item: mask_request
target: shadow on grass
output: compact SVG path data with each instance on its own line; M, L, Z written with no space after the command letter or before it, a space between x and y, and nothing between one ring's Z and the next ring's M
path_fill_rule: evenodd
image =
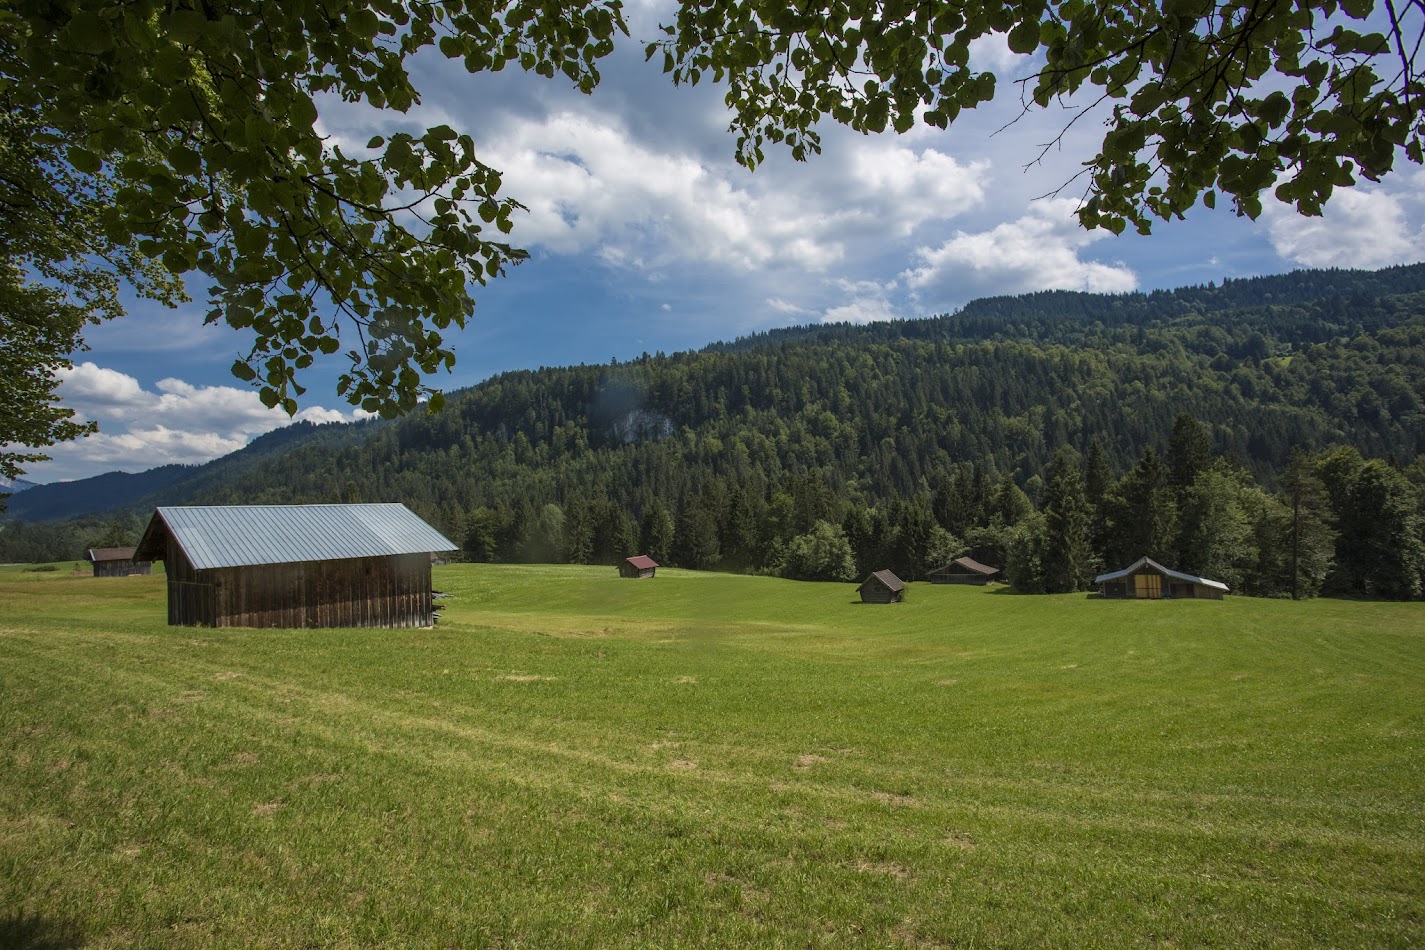
M12 950L71 950L85 945L84 936L77 926L69 922L57 921L43 916L27 915L21 911L0 917L0 946Z

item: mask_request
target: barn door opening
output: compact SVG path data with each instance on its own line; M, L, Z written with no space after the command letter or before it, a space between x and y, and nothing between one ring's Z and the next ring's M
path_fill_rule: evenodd
M1162 599L1162 577L1156 574L1144 573L1134 575L1135 589L1136 598L1149 599Z

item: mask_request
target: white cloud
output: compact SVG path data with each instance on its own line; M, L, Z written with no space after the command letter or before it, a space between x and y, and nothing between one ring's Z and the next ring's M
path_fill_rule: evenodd
M316 406L301 409L295 418L262 405L255 391L225 386L195 385L173 377L158 380L153 391L144 389L136 378L86 361L60 373L59 395L64 405L82 418L99 420L100 432L87 438L46 448L53 461L35 466L35 474L48 480L81 478L112 470L138 471L171 463L196 464L239 450L256 436L296 421L324 422L349 421L370 415L358 409L347 412Z
M845 322L859 324L892 320L901 317L890 298L891 293L897 289L897 282L878 283L874 281L842 281L839 288L850 297L844 303L825 309L820 322L827 323Z
M667 150L662 142L637 141L618 117L562 111L539 121L513 125L490 146L490 161L506 170L506 192L526 204L530 213L517 217L514 240L565 255L593 253L607 266L650 272L693 263L747 273L782 268L817 274L846 260L852 245L906 236L926 222L951 219L984 202L988 162L964 164L937 149L911 149L888 137L848 141L848 146L811 164L786 167L769 164L752 175L731 163L709 164L691 154Z
M1273 201L1264 205L1263 214L1269 238L1277 253L1286 260L1311 267L1376 268L1419 261L1424 257L1425 229L1412 228L1405 204L1415 196L1394 194L1382 189L1343 188L1335 190L1321 217L1306 217L1297 213L1292 206Z
M961 231L938 247L919 247L915 253L921 264L902 273L908 285L933 307L962 303L977 296L1018 293L1048 289L1065 289L1105 293L1126 292L1138 287L1134 272L1121 263L1106 264L1084 259L1079 253L1090 244L1109 236L1106 232L1083 230L1072 215L1077 203L1069 199L1050 199L1032 205L1028 214L985 231L972 233Z

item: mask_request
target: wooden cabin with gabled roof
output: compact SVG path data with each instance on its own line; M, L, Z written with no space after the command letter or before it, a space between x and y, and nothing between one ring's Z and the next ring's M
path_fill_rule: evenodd
M624 559L617 567L622 578L654 578L659 564L647 555L636 555Z
M112 548L94 548L86 550L86 559L92 564L94 577L115 577L141 575L149 575L151 571L151 560L135 560L135 547L114 547Z
M939 568L928 571L927 578L930 582L940 584L962 584L985 585L998 574L1000 570L983 564L968 557L960 557Z
M903 601L905 585L891 570L881 570L873 573L857 588L863 603L893 603Z
M1101 574L1093 580L1104 598L1153 599L1184 598L1221 600L1229 588L1222 582L1172 570L1145 556L1123 570Z
M456 546L402 504L329 504L278 506L158 507L139 545L138 555L166 561L169 624L226 627L369 627L420 628L434 624L431 572L432 553L456 550Z

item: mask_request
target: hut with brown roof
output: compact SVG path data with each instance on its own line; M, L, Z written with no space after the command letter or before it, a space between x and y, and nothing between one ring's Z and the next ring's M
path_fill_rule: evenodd
M863 603L893 603L903 601L905 585L891 570L881 570L873 573L857 588Z
M165 560L168 579L168 623L225 627L370 627L415 628L432 626L435 618L431 580L432 553L456 550L456 546L402 504L329 504L278 506L161 507L156 510L138 547L139 555Z
M943 584L970 584L983 586L1000 573L999 569L982 564L968 557L959 557L941 567L928 572L927 577L932 583Z
M621 577L626 578L651 578L655 576L659 564L647 555L637 555L626 558L617 566Z
M149 575L151 571L151 560L136 561L134 557L136 548L131 547L107 548L87 549L86 558L93 566L93 574L97 577L115 577L139 575Z

